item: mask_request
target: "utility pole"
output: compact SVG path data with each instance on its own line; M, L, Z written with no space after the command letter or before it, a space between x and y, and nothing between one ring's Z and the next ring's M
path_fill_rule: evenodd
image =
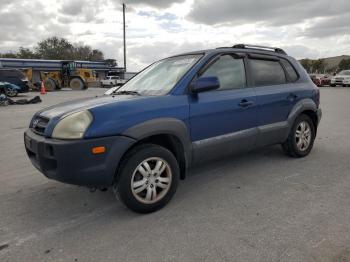
M123 35L124 51L124 72L126 72L126 31L125 18L125 14L126 6L123 2Z

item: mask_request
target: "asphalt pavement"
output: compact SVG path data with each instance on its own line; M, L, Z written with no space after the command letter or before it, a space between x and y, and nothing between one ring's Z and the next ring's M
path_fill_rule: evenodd
M323 116L313 151L307 158L295 159L285 156L279 145L201 165L191 170L186 180L181 182L174 198L165 208L155 213L144 215L134 213L125 208L113 195L112 191L90 193L86 188L67 185L47 179L32 166L26 155L23 144L23 134L29 123L31 116L39 109L59 102L102 94L106 90L94 88L83 91L63 91L49 93L42 97L43 102L35 105L16 105L0 108L0 261L167 261L322 261L345 262L350 261L350 88L332 88L326 87L321 89L321 102ZM29 93L21 97L31 97L35 93Z

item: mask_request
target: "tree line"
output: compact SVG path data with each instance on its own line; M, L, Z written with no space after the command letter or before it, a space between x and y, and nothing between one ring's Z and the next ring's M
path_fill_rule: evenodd
M300 60L301 65L303 66L308 73L336 73L342 70L350 70L350 59L342 59L338 65L338 66L332 68L328 68L324 60L325 59L310 60L312 59L304 59Z
M104 55L102 51L93 48L87 45L80 43L72 43L67 40L68 39L55 37L51 37L39 42L33 49L22 47L20 47L17 52L12 52L0 53L0 58L10 58L33 59L38 59L61 60L75 60L98 61L104 61Z

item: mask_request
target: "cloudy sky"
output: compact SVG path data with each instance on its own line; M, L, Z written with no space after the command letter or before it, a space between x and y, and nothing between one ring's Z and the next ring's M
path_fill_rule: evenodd
M246 43L279 46L287 50L289 54L298 58L318 58L346 54L350 55L350 0L344 0L246 0L242 1L230 0L125 0L127 7L127 28L128 70L135 71L160 58L182 52L224 46L230 46L235 43ZM54 35L66 38L73 42L83 42L103 51L106 58L116 58L121 66L123 61L122 46L122 22L121 1L107 0L0 0L0 52L9 51L16 51L19 46L32 47L40 40Z

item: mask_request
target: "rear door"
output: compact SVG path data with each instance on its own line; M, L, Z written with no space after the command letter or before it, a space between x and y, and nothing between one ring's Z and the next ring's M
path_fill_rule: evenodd
M298 90L293 82L298 78L298 77L294 69L287 60L272 56L250 55L249 62L249 66L256 95L257 103L257 124L259 132L258 142L258 146L262 146L277 143L283 142L288 127L286 121L291 110L298 100Z
M244 59L231 54L223 54L210 63L206 70L197 77L217 76L221 87L217 90L204 92L197 94L189 95L190 105L190 125L194 151L194 158L197 163L205 159L214 158L240 150L250 150L254 145L257 132L256 127L256 105L254 88L247 88L245 66Z

